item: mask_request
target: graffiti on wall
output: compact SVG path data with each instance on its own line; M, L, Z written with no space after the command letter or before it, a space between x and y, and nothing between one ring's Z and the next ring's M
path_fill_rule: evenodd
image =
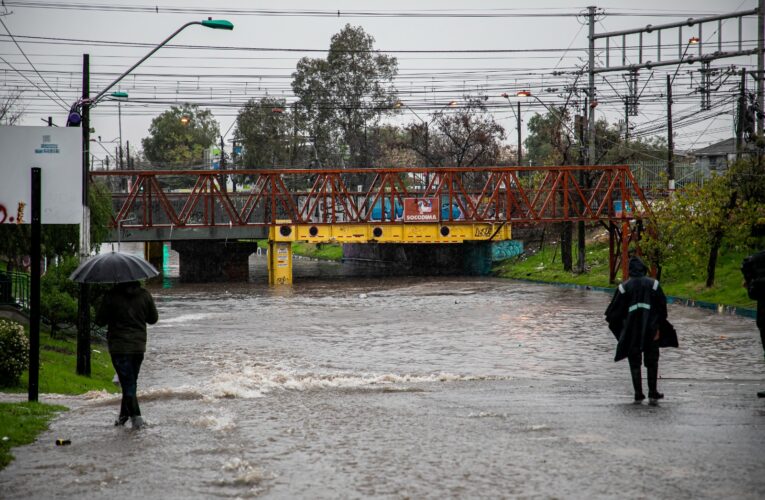
M518 240L508 240L504 241L492 242L492 261L499 261L517 256L523 254L523 242Z
M0 224L9 223L24 224L24 211L26 203L22 202L18 202L16 211L15 216L4 204L0 203Z

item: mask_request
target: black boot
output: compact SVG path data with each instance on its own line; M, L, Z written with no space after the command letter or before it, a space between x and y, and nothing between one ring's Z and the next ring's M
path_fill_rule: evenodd
M649 398L649 404L657 404L659 400L664 398L663 394L658 392L657 388L658 370L658 362L652 363L647 366L647 372L649 392L648 396Z
M638 403L644 400L645 396L642 390L642 378L641 369L639 365L636 367L630 367L631 374L634 391L634 401Z

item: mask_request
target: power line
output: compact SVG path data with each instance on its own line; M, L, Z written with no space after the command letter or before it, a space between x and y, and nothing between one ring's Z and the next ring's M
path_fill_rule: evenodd
M580 13L567 11L568 8L552 9L536 8L532 10L524 8L508 9L424 9L402 10L345 10L230 8L216 6L215 12L220 15L303 17L354 18L374 17L379 18L537 18L564 17L578 17ZM43 9L160 14L209 14L209 9L190 7L135 5L120 4L68 3L48 2L29 0L19 1L7 0L5 5L34 9ZM664 17L697 15L701 12L666 11L662 12L631 9L630 10L607 12L613 16ZM560 10L560 12L550 12L553 10Z
M4 22L0 16L0 23L6 31L18 49L35 72L42 81L61 102L66 106L67 103L53 90L47 82L42 76L31 61L24 52L23 50L16 40L13 35Z

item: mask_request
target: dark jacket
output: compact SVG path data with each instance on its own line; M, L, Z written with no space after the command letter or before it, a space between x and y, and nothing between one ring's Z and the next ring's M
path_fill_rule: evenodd
M146 325L156 323L158 319L157 309L150 293L139 285L138 281L118 284L106 294L96 315L96 324L108 326L107 335L109 353L131 354L145 352L147 335Z
M642 352L657 347L678 347L677 335L674 328L667 320L666 298L658 282L646 276L647 268L639 258L633 256L629 263L629 279L619 285L605 313L609 328L618 340L615 361L627 358L631 353ZM657 331L660 333L659 341L654 341Z

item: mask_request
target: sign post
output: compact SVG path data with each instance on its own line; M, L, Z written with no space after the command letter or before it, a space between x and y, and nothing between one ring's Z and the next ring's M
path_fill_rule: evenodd
M41 168L34 166L31 170L31 239L30 300L29 325L30 329L28 395L28 402L38 401L39 361L40 343L39 339L40 329L40 284L41 272L40 268L41 254Z
M80 166L82 149L78 129L67 128L0 126L0 186L0 224L31 224L30 259L30 286L29 319L30 332L28 401L37 401L39 393L39 378L40 326L41 234L42 224L80 224L82 215L81 199ZM42 183L43 173L46 181Z

